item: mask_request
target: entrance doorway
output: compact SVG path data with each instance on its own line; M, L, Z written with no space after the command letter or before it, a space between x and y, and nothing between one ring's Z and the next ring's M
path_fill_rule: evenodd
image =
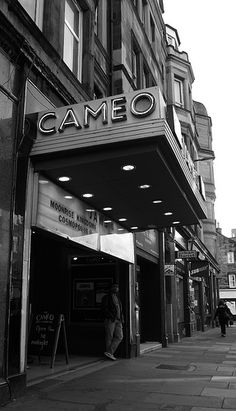
M154 342L161 341L161 325L160 316L161 312L160 307L160 297L159 274L159 265L146 259L138 256L137 259L137 267L138 265L137 275L139 295L139 303L140 339L140 343L156 341Z
M120 286L120 294L124 309L127 314L126 323L126 329L124 329L124 340L119 348L121 356L125 356L128 351L128 334L129 326L128 309L126 309L129 283L129 264L114 257L78 245L68 240L39 229L33 229L32 234L29 304L29 323L28 358L32 358L32 353L35 354L35 346L32 350L31 337L32 324L37 313L43 313L52 314L56 317L63 314L69 355L86 356L103 356L104 348L104 330L101 303L102 298L107 292L112 282L118 282ZM64 339L59 337L57 354L64 354ZM51 355L50 350L46 354Z

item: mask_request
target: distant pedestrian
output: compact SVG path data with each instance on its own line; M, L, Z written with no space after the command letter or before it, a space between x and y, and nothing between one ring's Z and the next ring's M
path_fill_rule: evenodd
M122 306L121 301L119 295L119 287L116 283L111 286L109 293L103 297L102 302L102 308L104 317L105 335L106 350L104 354L106 357L114 361L116 358L114 354L123 338L123 325L124 320Z
M231 318L232 318L232 314L230 310L226 304L223 300L219 300L218 306L215 313L214 320L215 320L217 316L221 329L221 336L224 337L226 336L226 326Z

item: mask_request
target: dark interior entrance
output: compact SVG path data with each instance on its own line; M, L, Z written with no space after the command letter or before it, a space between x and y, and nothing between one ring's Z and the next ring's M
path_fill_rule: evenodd
M138 256L137 259L138 270L137 271L137 278L139 286L139 304L140 312L139 310L140 332L140 342L143 343L149 341L161 341L161 331L160 312L161 314L160 305L160 298L159 275L159 265L146 259Z
M104 351L104 329L101 308L101 299L108 290L111 283L117 281L120 285L120 295L125 308L128 291L128 270L129 264L116 258L79 246L68 240L39 229L33 229L32 234L29 309L30 314L29 331L35 314L45 312L57 315L64 314L69 354L79 354L102 355ZM123 332L125 337L120 349L122 355L126 356L127 346L127 333ZM59 351L64 349L63 341L59 341L58 347ZM27 345L30 349L30 340Z

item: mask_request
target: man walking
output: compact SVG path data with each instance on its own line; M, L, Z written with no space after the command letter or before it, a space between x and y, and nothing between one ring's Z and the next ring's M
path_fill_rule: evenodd
M218 320L221 328L221 336L224 337L226 336L226 326L227 324L231 317L232 319L232 314L230 310L226 304L223 300L219 300L219 303L214 316L214 321L218 316Z
M106 350L104 354L106 357L114 361L117 359L114 354L123 338L123 325L124 319L123 315L122 306L119 296L119 287L117 283L113 283L111 287L109 293L103 297L102 302L102 308L104 316L105 336Z

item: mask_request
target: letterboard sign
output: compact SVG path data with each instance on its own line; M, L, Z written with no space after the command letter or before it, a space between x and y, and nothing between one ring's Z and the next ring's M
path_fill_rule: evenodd
M53 313L46 311L43 312L37 313L33 316L30 333L29 346L29 350L30 354L38 354L51 355L52 353L55 337L55 332L57 324L58 316Z

